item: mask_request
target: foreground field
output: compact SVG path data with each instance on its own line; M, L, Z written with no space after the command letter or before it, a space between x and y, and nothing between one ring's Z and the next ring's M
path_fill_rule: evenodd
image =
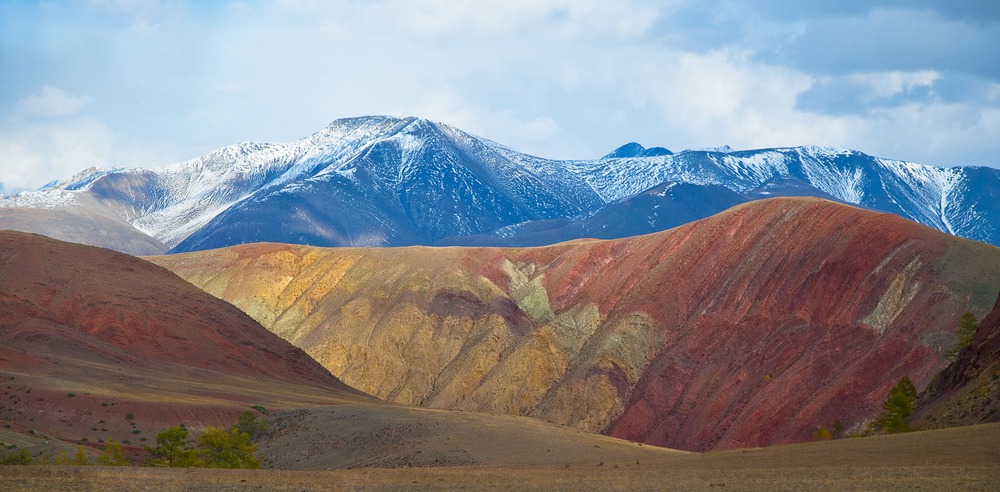
M403 468L326 471L226 470L73 467L5 467L0 470L0 490L325 490L407 489L626 490L875 490L898 489L956 490L997 490L1000 486L1000 423L909 434L701 454L666 455L654 461L617 463L611 462L564 466Z

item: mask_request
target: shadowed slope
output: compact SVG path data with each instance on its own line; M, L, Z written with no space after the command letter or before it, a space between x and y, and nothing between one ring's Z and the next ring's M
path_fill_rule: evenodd
M95 213L96 207L80 207L75 209L63 210L20 208L0 208L0 230L11 230L42 234L60 240L102 247L137 255L163 254L168 248L155 239L137 230L130 224L109 214Z
M968 309L980 316L990 308L1000 286L1000 249L949 236L889 214L879 214L819 199L786 198L753 202L671 231L621 240L579 242L534 249L447 248L329 249L263 244L152 259L212 293L235 304L273 331L306 350L341 379L355 387L390 400L427 406L530 416L630 439L691 451L802 441L837 419L856 429L876 412L888 389L904 374L921 387L944 365L940 351L954 343L955 320Z
M932 428L1000 421L1000 296L995 307L982 321L974 337L967 347L961 351L956 360L942 371L923 392L918 402L917 409L911 424L920 428Z
M236 308L201 291L165 269L142 260L108 250L57 241L32 234L0 231L0 377L9 392L0 408L0 417L14 431L38 433L65 440L131 439L134 443L182 420L189 425L230 425L241 411L255 404L277 408L368 399L345 385L300 350L273 335Z

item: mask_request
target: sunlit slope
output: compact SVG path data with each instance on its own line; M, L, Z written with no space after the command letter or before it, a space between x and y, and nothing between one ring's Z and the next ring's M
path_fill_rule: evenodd
M967 309L982 317L1000 292L1000 249L947 235L890 214L881 214L818 199L784 198L749 203L697 222L660 233L612 241L583 241L533 249L450 248L326 249L262 243L152 259L209 292L240 307L266 327L305 350L346 383L385 399L427 406L529 416L634 440L690 450L741 447L808 440L818 428L839 420L852 430L876 413L889 388L905 374L921 388L945 364L940 352L954 344L957 319Z

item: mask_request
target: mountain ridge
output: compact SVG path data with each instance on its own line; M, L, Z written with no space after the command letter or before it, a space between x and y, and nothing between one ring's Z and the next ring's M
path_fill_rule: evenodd
M719 201L709 187L722 187L749 200L789 194L819 196L895 214L956 235L999 245L1000 235L1000 170L973 167L941 168L874 157L855 151L810 146L752 150L689 150L673 153L626 144L619 157L558 161L527 155L448 125L413 117L372 116L337 120L315 134L287 144L239 144L157 170L132 169L88 170L35 191L0 198L0 227L19 228L26 210L55 210L77 213L77 221L92 222L91 215L117 221L123 245L146 241L179 252L266 241L329 246L394 246L443 244L522 245L557 242L584 237L610 238L655 232L721 211L717 207L693 215L689 203L639 205L638 196L674 182L705 187L702 201ZM634 219L631 227L612 227L616 208L631 200L627 208ZM56 237L69 225L54 221L40 230ZM545 231L518 243L517 230Z

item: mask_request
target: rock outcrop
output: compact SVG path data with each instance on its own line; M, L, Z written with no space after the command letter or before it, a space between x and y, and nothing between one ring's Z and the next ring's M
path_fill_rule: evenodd
M911 420L913 426L920 428L938 428L1000 421L1000 297L995 306L981 322L972 341L958 355L955 361L943 370L928 386L918 399L917 410Z

